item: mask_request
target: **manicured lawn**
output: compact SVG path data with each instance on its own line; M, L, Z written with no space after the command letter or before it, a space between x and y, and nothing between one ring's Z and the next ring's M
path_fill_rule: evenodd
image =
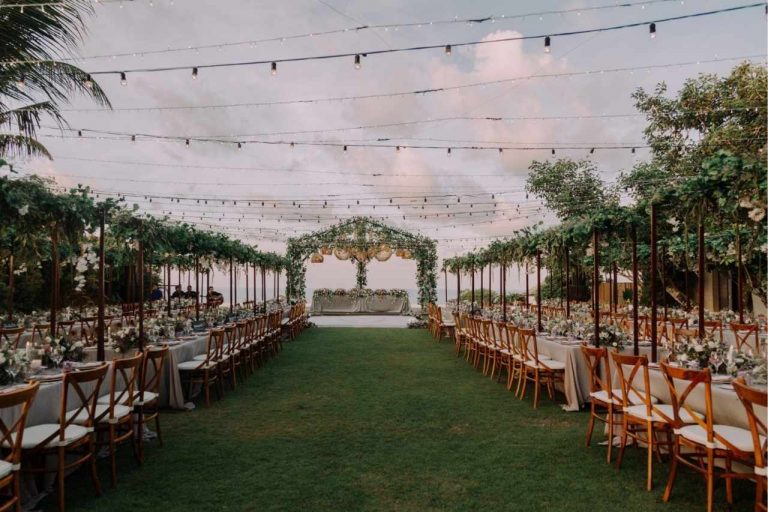
M645 465L642 451L628 450L624 467L619 471L605 463L604 446L584 447L587 413L566 413L547 400L534 412L530 400L519 401L502 386L490 380L453 355L450 343L437 344L422 330L324 328L307 330L297 341L286 344L284 352L209 410L201 407L190 413L168 413L162 417L166 446L149 445L146 464L137 469L127 446L123 448L116 489L108 489L107 460L99 461L106 493L95 499L87 472L78 472L68 479L67 510L130 512L145 510L168 512L205 510L258 511L440 511L444 510L521 511L700 511L705 505L703 480L682 469L671 504L660 502L668 465L657 464L655 491L644 491ZM736 483L736 510L752 510L753 486ZM717 491L717 509L725 509L723 485ZM55 510L54 499L45 500L45 510Z

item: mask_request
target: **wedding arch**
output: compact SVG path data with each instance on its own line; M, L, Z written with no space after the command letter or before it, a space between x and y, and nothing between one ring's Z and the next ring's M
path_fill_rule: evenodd
M290 238L287 244L286 256L288 260L288 296L297 299L305 298L306 261L310 259L313 263L321 263L325 257L334 256L339 260L350 261L356 265L357 273L356 288L364 288L367 283L367 265L370 260L387 261L393 254L404 259L414 259L417 264L417 277L418 301L423 310L428 303L436 301L437 275L437 254L435 241L422 235L414 234L388 225L368 217L354 217L335 225L300 237Z

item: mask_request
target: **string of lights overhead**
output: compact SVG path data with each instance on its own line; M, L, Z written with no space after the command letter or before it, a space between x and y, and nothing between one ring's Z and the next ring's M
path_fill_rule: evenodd
M551 53L552 41L557 38L609 32L647 26L651 38L655 38L659 24L735 12L765 6L765 1L712 10L668 17L586 29L555 32L547 34L523 35L491 39L391 48L294 57L277 58L264 60L254 60L219 63L199 64L191 67L193 78L197 78L200 70L252 66L269 65L271 75L277 75L278 64L312 61L322 61L352 58L356 69L362 68L362 57L368 57L399 53L408 53L442 49L446 55L450 56L454 48L469 47L517 41L536 40L540 39L544 41L544 52ZM110 75L119 77L121 85L128 86L128 74L162 73L183 70L190 70L189 66L171 65L173 66L143 67L92 71L86 80L91 80L90 76Z
M406 28L434 28L453 25L465 25L471 27L484 24L493 24L535 18L542 22L547 17L569 15L580 16L585 13L609 10L627 10L631 8L645 9L649 6L674 3L680 0L644 0L637 2L626 2L564 9L535 11L523 13L486 15L471 17L462 17L456 16L452 18L410 22L355 25L337 29L316 31L255 39L200 45L188 45L152 50L133 51L66 58L59 59L63 62L81 62L86 60L113 59L125 57L141 57L173 53L194 52L213 49L218 50L247 46L254 47L260 44L277 42L283 44L290 41L353 33L357 34L370 30L396 31ZM35 8L39 6L64 6L63 1L31 4L20 3L12 4L0 4L0 9L16 8L24 12L23 8ZM5 64L30 63L41 62L34 60L25 61L6 61ZM95 3L118 4L123 0L103 0ZM153 0L148 5L153 6Z
M480 81L405 91L359 95L354 95L255 102L245 102L222 104L184 105L148 107L81 108L61 109L62 112L92 113L184 111L195 110L228 109L306 104L313 104L395 98L406 96L422 96L466 89L487 87L537 79L562 78L568 79L580 77L629 72L631 74L642 71L650 72L651 70L677 68L684 66L694 66L733 61L756 60L766 62L766 54L752 54L742 56L702 59L671 63L596 69L594 70L534 74L484 81Z

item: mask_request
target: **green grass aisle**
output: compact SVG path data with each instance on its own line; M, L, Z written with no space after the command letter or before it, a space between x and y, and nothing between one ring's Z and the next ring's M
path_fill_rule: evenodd
M704 508L703 480L682 469L671 504L660 502L668 465L657 465L655 491L644 491L644 453L629 449L621 472L606 464L604 447L584 448L586 413L566 413L545 399L537 412L532 409L530 400L519 401L501 385L491 381L454 356L450 343L436 344L424 330L327 328L307 330L297 341L286 344L284 352L209 410L201 407L190 413L165 414L162 418L166 447L148 444L145 467L137 468L127 447L122 447L117 489L108 489L107 460L99 460L106 494L96 499L85 471L68 478L67 510L109 511L331 511L556 510L579 511L698 511ZM736 483L737 510L751 510L753 487ZM719 487L716 502L723 509L725 492ZM45 510L54 510L53 499L45 500Z

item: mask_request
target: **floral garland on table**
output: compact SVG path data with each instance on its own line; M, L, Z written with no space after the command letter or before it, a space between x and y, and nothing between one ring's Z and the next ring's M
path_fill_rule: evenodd
M374 296L382 297L387 296L402 298L408 297L408 292L403 289L393 289L389 290L385 289L378 289L374 290L366 288L355 288L347 290L348 289L339 288L334 290L326 288L315 289L313 296L314 299L326 297L331 297L336 296L340 297L344 296L348 296L352 298L360 298Z
M629 336L618 326L611 324L601 325L599 336L600 346L610 347L619 351L629 345ZM594 335L592 337L594 340Z
M728 343L716 340L712 337L706 337L703 339L697 338L685 342L675 343L673 347L674 360L683 366L692 368L703 369L711 366L715 368L716 372L726 368L726 354L730 351Z

